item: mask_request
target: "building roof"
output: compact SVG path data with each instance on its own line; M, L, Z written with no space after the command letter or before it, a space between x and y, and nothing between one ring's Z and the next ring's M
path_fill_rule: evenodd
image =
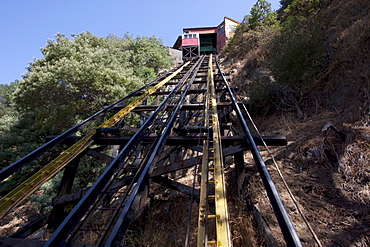
M174 44L172 48L175 49L181 50L182 40L182 35L178 36L178 37Z
M231 21L237 23L235 24L240 24L240 22L236 21L235 20L228 17L224 17L224 19L218 26L212 27L199 27L187 28L183 28L183 30L190 30L205 29L214 29L219 27L225 20L226 19L230 20Z
M224 19L227 19L234 22L238 24L239 24L241 23L237 21L228 17L224 17Z
M189 30L204 29L216 29L217 27L218 26L214 27L199 27L187 28L183 28L183 30Z

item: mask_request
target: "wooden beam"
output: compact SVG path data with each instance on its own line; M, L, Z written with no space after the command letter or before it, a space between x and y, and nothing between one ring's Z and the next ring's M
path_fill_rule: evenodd
M201 156L190 158L185 160L181 160L174 163L166 166L162 166L155 169L153 171L151 176L153 177L168 173L176 171L182 169L189 168L197 164L201 163L202 155Z
M235 154L234 153L234 158L235 170L237 179L237 183L238 191L243 195L246 189L246 179L245 172L244 157L243 152L239 152Z
M132 127L127 125L126 125L121 128L124 130L130 131L135 133L140 129L138 128Z
M110 156L99 152L93 149L89 149L86 153L88 155L106 163L109 164L114 160L114 158Z
M191 195L193 188L191 187L180 183L164 177L160 176L155 176L157 177L151 177L152 181L165 186L171 189L178 191L187 195L191 196ZM194 196L199 197L199 191L198 189L194 189Z
M76 176L79 163L80 159L80 156L78 156L68 164L64 169L63 175L60 183L57 195L58 196L66 195L71 193L73 184ZM66 218L68 214L65 205L57 205L52 208L52 210L50 215L48 218L48 229L50 229L57 228L60 224Z
M64 195L57 197L52 200L52 204L53 206L62 204L67 203L71 203L79 201L87 192L90 189L88 188L83 190L82 190L69 194Z
M54 206L67 203L74 203L80 200L87 192L90 188L89 188L82 190L72 193L60 196L53 199L52 204ZM126 176L128 177L120 178L122 179L118 182L114 183L111 187L113 190L113 192L117 190L117 188L127 185L132 181L133 177L134 176ZM138 169L133 167L128 167L127 170L128 171L134 169Z
M200 156L178 161L172 164L166 166L162 166L155 169L153 171L151 176L153 177L172 172L182 169L190 168L191 167L197 164L200 164L203 156L201 154ZM235 146L223 149L223 155L224 157L235 154L236 153L241 152L245 150L245 147L242 145L237 145L239 146Z
M169 136L166 141L166 145L174 145L193 146L198 145L199 137L179 136ZM123 145L128 142L131 137L127 136L122 137L95 137L95 144L100 145ZM286 146L287 142L286 137L282 136L263 136L263 140L265 141L268 146ZM222 144L228 146L233 145L237 142L246 143L245 137L241 136L222 136ZM262 140L258 137L253 137L257 145L263 145ZM156 138L155 136L143 138L149 143L153 142ZM201 141L205 138L202 136Z

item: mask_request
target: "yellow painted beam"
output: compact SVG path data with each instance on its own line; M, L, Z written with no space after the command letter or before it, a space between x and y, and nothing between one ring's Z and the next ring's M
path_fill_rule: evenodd
M205 109L205 127L210 129L211 134L207 137L213 136L212 140L209 139L204 141L202 167L201 173L200 204L198 226L198 240L197 245L198 247L205 246L206 241L208 245L224 246L232 246L229 225L228 213L226 197L225 185L223 157L222 153L220 128L217 111L217 104L216 95L213 77L213 66L212 55L210 55L208 67L207 90ZM206 218L210 219L214 219L216 226L216 240L207 240L205 235L206 229L204 222ZM208 195L207 190L208 179L209 172L213 172L213 181L215 188L215 195ZM215 204L215 215L205 211L207 201L211 200L213 200ZM210 150L212 155L208 155ZM212 163L214 167L209 167ZM211 143L213 147L209 147Z
M208 178L208 174L209 152L209 143L207 139L203 141L203 154L201 168L201 172L200 195L199 212L198 223L197 246L197 247L201 247L204 246L206 227L206 210L208 197L207 199ZM206 100L205 109L205 127L208 128L209 126L208 102Z
M17 187L2 198L0 200L0 219L1 219L14 208L18 205L27 197L37 190L41 185L55 175L60 170L66 166L69 162L75 158L88 147L93 143L93 139L96 131L94 130L63 152L57 157ZM109 119L98 127L112 127L150 95L174 77L187 66L191 62L187 62L173 73L152 87L135 100L129 104Z
M209 73L208 77L209 83L209 89L210 101L212 116L213 143L214 153L214 170L215 192L215 211L217 216L216 223L216 230L217 246L232 246L231 242L229 226L228 212L226 196L226 187L224 175L224 168L221 141L220 127L218 118L217 109L217 105L216 94L213 77L213 69L212 56L211 54L209 65Z

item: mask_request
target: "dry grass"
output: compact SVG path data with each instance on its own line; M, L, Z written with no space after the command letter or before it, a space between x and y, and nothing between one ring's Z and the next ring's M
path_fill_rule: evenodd
M139 219L133 223L125 236L124 244L130 246L184 246L186 234L187 219L189 203L189 198L182 196L174 196L165 200L156 200L146 214L146 216ZM196 239L196 231L195 227L197 222L197 218L193 216L191 224L192 225L190 237L190 246L194 246ZM193 214L197 215L197 206L194 202L193 209Z
M133 246L184 246L186 235L186 230L188 222L188 217L190 202L190 197L167 189L161 189L161 187L153 187L153 193L155 190L155 195L153 203L144 216L132 223L127 233L123 242L124 245ZM261 246L257 241L258 235L254 230L250 213L248 213L244 199L240 197L236 190L235 180L233 178L234 169L229 169L227 179L230 183L227 189L230 225L233 244L236 247ZM196 246L197 236L198 212L198 203L196 199L193 204L192 211L191 225L189 239L189 246ZM192 172L188 172L188 176L180 179L182 183L190 185L188 181L192 181Z
M370 246L370 128L370 2L366 0L323 0L321 12L325 40L323 72L315 76L315 85L302 108L306 112L305 117L298 120L294 112L283 112L278 116L265 117L257 124L265 135L286 135L289 141L288 147L272 149L279 165L302 210L324 246ZM247 84L266 75L254 73L264 69L262 65L266 54L259 48L247 50L243 55L239 54L240 60L226 59L226 69L232 71L236 86L240 89L247 89ZM250 195L254 204L258 207L276 239L283 245L280 231L261 183L259 176L252 163L247 163ZM301 240L305 246L316 246L311 236L288 196L277 173L273 167L269 166L271 174ZM322 129L329 121L347 136L344 141L340 135L330 130L322 133ZM241 44L250 37L240 36L237 40ZM245 159L251 158L247 154Z
M365 126L360 126L360 122L353 124L344 124L341 130L347 135L345 140L339 135L331 130L324 132L320 131L327 122L332 122L336 127L340 127L341 122L336 112L326 112L300 122L289 121L285 118L275 118L264 119L265 124L263 134L278 134L287 135L289 142L288 147L272 149L285 178L305 215L324 246L370 246L370 199L369 195L370 177L370 128ZM304 245L315 246L313 239L296 210L282 185L281 180L274 168L269 165L269 170L300 237ZM259 180L255 175L249 174L251 181L255 181L251 194L255 197L261 211L275 236L279 240L279 232L273 215L267 199L263 195Z
M354 0L350 1L338 0L332 1L324 1L327 6L323 10L323 15L325 18L327 30L327 55L330 60L324 72L318 76L318 84L322 86L324 94L321 99L328 105L334 105L339 109L343 109L345 117L352 122L369 116L370 110L370 66L369 62L370 58L370 24L368 20L370 19L370 7L368 0Z

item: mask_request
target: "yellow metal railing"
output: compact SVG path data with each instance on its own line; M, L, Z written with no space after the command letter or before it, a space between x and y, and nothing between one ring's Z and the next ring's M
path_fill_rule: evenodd
M213 77L213 68L212 55L210 55L208 68L207 87L205 110L205 127L209 129L208 136L203 144L203 155L201 173L200 200L199 208L198 231L197 247L212 245L221 246L232 246L230 235L228 215L225 186L225 182L223 170L224 166L222 153L220 129L217 111L217 103ZM208 227L206 222L215 222L216 234L214 239L208 241ZM214 212L211 213L207 204L212 201L214 202ZM210 193L209 184L214 184L214 194Z
M46 165L36 173L2 198L0 200L0 219L1 219L14 208L18 205L27 197L37 190L42 184L53 176L93 143L94 137L96 130L94 130L63 152L51 162ZM177 70L166 78L155 85L148 90L109 119L98 127L111 127L119 121L150 95L174 77L187 66L191 62L187 62Z

